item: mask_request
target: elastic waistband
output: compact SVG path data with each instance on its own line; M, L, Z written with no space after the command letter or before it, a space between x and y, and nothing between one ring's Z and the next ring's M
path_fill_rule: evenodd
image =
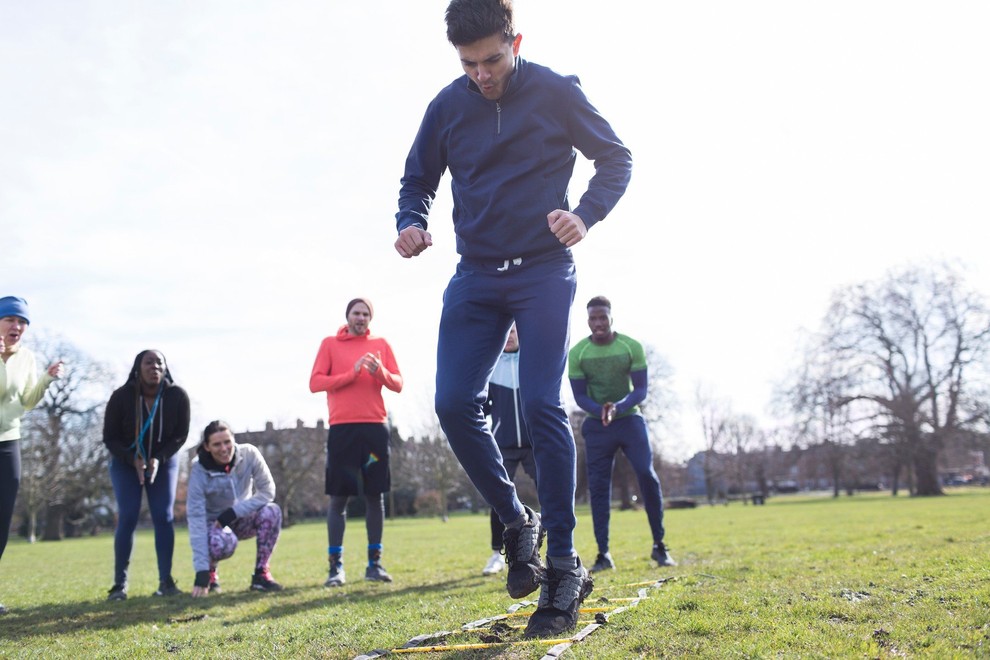
M573 256L569 248L564 250L508 257L501 259L489 259L483 258L461 257L460 263L472 270L504 272L508 272L531 265L555 263L566 264L573 264Z

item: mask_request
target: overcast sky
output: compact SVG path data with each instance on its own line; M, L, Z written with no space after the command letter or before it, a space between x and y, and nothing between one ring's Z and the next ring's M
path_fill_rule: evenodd
M430 422L440 298L455 262L448 177L443 180L432 218L433 248L414 260L402 260L392 249L397 193L405 156L428 101L462 70L443 29L444 1L327 2L323 1L186 2L0 0L0 222L5 264L0 292L28 298L35 330L55 331L118 371L118 386L137 352L158 347L193 400L194 437L208 420L222 416L238 431L326 418L325 396L308 393L308 376L320 341L343 322L345 302L358 295L371 297L377 311L371 328L391 341L407 384L403 392L386 399L402 432L414 432ZM685 457L701 447L692 394L699 382L731 401L735 411L764 417L773 385L791 365L801 330L818 328L833 291L909 263L947 259L964 265L971 287L990 294L990 70L990 5L985 2L837 1L683 2L516 0L522 56L580 78L586 92L634 153L633 183L613 213L575 249L579 280L571 340L587 333L583 303L597 293L612 298L616 329L652 345L670 361L683 405L679 431L661 442L670 456ZM592 170L582 161L572 184L572 199L579 197Z

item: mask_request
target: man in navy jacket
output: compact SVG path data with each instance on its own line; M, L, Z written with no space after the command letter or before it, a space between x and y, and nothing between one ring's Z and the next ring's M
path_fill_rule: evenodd
M455 48L465 74L440 91L428 107L406 161L398 203L396 249L403 258L416 257L433 244L428 228L429 212L443 173L450 171L457 251L462 257L445 292L438 341L436 411L449 443L470 478L506 526L507 591L519 599L541 587L540 601L526 628L526 637L555 636L576 627L578 605L592 589L592 581L573 547L576 459L573 435L559 396L568 346L569 315L577 283L571 248L611 211L626 189L631 173L631 154L586 97L576 77L563 75L518 57L522 36L514 30L511 0L452 0L446 10L447 38ZM524 414L531 433L538 472L555 476L538 480L541 515L520 503L483 416L484 392L514 318L523 348L519 368ZM578 151L594 162L595 173L572 212L567 191ZM540 547L547 534L547 567L540 559Z

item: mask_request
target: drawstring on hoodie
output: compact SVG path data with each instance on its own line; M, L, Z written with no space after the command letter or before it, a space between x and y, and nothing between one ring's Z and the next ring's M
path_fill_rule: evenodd
M509 259L504 260L502 267L495 268L499 272L504 272L508 270L510 266L520 266L524 260L520 257Z

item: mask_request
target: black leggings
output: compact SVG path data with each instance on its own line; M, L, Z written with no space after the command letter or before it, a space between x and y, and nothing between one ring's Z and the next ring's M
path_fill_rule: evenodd
M21 476L21 461L19 440L0 442L0 557L1 559L7 542Z
M329 547L339 547L343 546L343 540L346 523L346 508L350 496L332 495L330 499L327 518ZM384 505L384 497L382 493L375 495L365 495L366 503L366 527L369 545L381 544L383 533Z

